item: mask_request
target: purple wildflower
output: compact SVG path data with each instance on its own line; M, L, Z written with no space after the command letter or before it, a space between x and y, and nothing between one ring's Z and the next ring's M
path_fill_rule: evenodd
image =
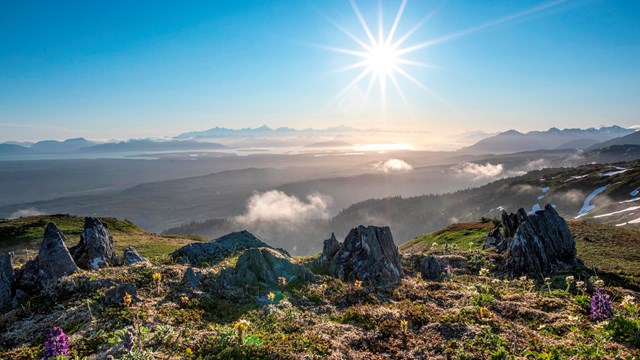
M55 326L49 333L46 340L44 344L45 348L44 355L44 359L47 360L55 358L59 356L68 356L69 341L68 337L59 326Z
M134 344L133 334L131 332L127 331L126 330L124 337L123 344L124 346L129 352L133 350Z
M611 304L610 295L608 295L604 289L599 289L593 294L591 302L591 308L590 315L592 319L597 320L603 320L607 319L611 317Z

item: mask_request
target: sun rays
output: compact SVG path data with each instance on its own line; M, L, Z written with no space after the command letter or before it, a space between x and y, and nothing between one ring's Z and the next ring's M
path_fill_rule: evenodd
M330 51L355 58L354 62L336 70L335 72L355 72L355 77L335 97L339 101L356 88L364 91L361 102L360 110L367 103L372 92L377 86L380 96L380 104L384 114L387 104L389 87L393 89L408 109L409 104L400 83L401 79L420 89L446 106L451 107L446 100L421 81L411 74L411 67L424 67L439 68L431 64L406 58L408 55L423 49L450 41L482 30L526 17L569 1L570 0L556 0L542 3L538 5L501 18L462 30L411 45L407 45L410 40L435 13L434 10L410 29L401 35L398 32L407 4L407 0L402 0L390 26L385 26L381 0L378 1L377 22L373 28L367 21L354 0L348 0L364 33L365 37L359 37L352 31L328 19L336 28L355 43L356 47L352 49L324 46L320 47Z

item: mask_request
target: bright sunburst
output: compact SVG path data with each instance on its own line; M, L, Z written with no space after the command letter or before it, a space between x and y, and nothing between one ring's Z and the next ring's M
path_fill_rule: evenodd
M365 39L360 38L348 30L329 19L331 23L358 45L357 50L323 46L321 47L335 52L352 56L358 58L355 62L336 71L340 72L360 69L359 74L338 94L337 99L343 97L362 82L368 81L362 104L366 102L375 84L379 86L383 111L386 106L388 82L392 85L404 103L409 105L397 80L402 77L426 92L444 104L448 105L446 101L410 74L403 66L435 67L432 65L407 59L405 56L415 51L453 40L460 37L488 28L523 18L547 9L563 4L570 0L550 0L507 16L443 36L408 46L404 44L434 13L428 15L402 36L395 36L408 0L403 0L390 27L384 25L381 0L378 1L378 20L375 34L365 19L354 0L349 1L366 35Z
M387 87L389 83L393 86L406 105L406 99L397 79L402 77L434 95L426 86L416 79L400 66L404 65L425 66L431 65L410 60L402 57L410 52L417 50L409 47L403 47L404 42L421 26L422 22L401 37L396 38L396 33L408 0L403 0L392 24L387 32L384 26L382 8L380 1L378 9L378 21L376 35L364 18L354 0L350 0L351 5L367 37L363 40L344 28L334 23L337 28L357 43L359 48L355 50L332 48L327 48L336 52L353 56L357 58L356 62L338 70L339 72L357 69L362 69L358 76L339 93L338 97L343 96L362 81L368 78L368 84L363 101L365 103L375 84L379 86L383 109L386 105Z

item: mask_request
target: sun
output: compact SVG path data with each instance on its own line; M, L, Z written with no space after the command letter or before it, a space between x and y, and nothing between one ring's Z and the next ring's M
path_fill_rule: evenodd
M385 44L378 44L369 51L366 59L367 61L369 71L378 76L386 76L398 66L401 60L396 52L392 47Z

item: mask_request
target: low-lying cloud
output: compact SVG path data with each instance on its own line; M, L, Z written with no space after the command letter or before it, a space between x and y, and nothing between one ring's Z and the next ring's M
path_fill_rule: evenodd
M22 217L34 216L43 215L44 213L34 208L27 208L25 209L21 209L12 213L9 215L9 219L14 219Z
M311 219L325 219L329 218L329 207L332 202L332 197L318 193L312 194L306 197L306 201L278 190L273 190L261 193L257 192L248 199L245 214L235 218L238 222L251 223L265 221L298 222Z
M398 159L391 159L379 162L374 164L374 168L377 170L382 171L386 173L401 173L411 171L413 170L413 167L408 163L402 160Z
M504 169L504 164L493 164L488 162L484 164L480 164L474 163L466 162L452 168L460 175L472 176L475 180L494 179L499 177L503 173Z

